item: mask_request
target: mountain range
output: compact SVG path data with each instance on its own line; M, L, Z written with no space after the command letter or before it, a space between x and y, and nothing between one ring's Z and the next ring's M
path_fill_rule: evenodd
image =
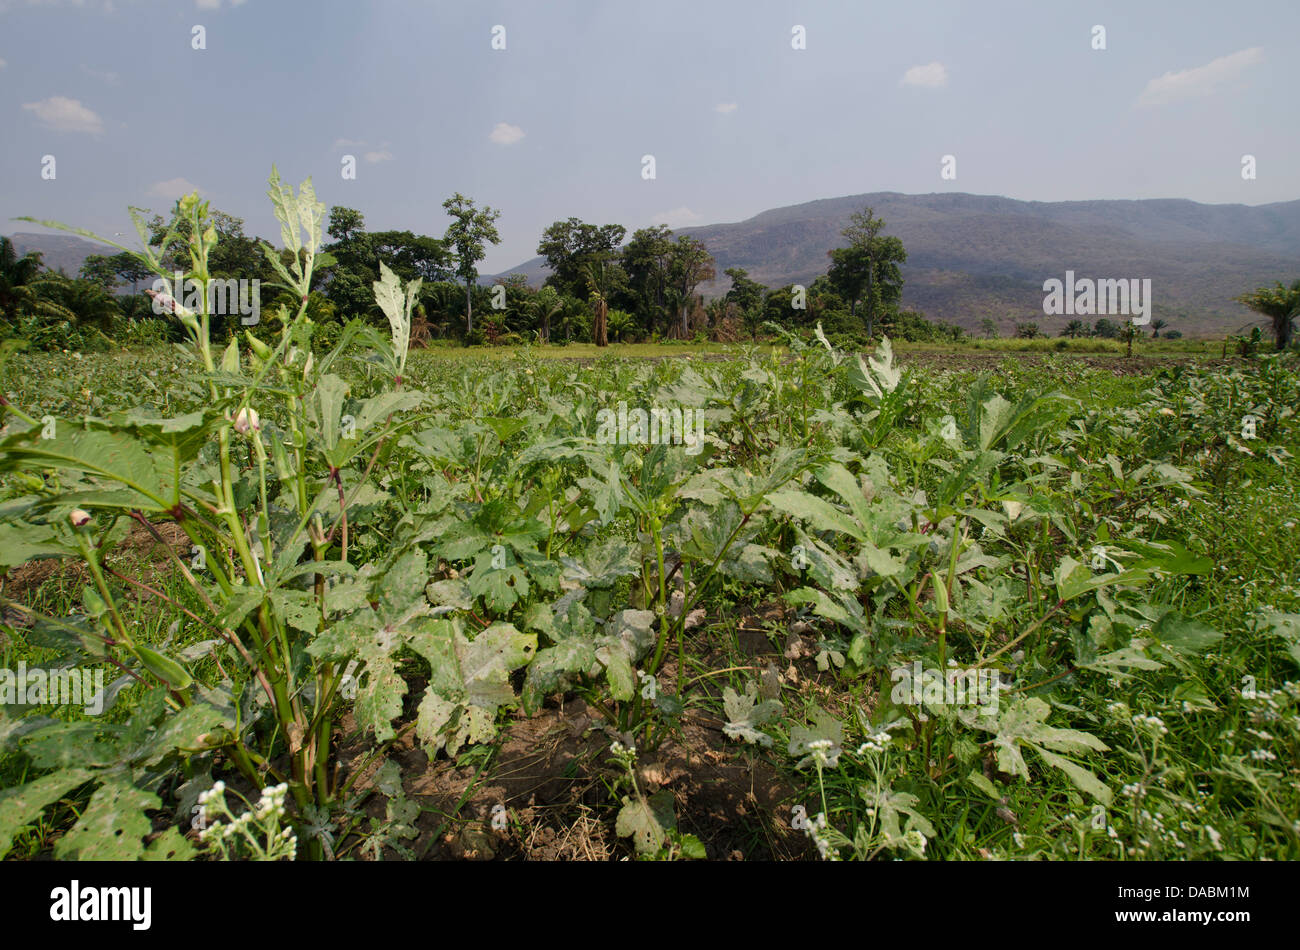
M725 293L730 281L721 275L727 267L744 267L752 278L772 288L792 283L808 285L828 268L828 250L846 243L840 233L853 213L869 205L886 224L883 234L899 236L907 251L902 306L975 330L983 319L991 316L1006 335L1017 321L1036 321L1044 332L1055 335L1069 318L1044 315L1044 281L1074 272L1076 278L1152 280L1153 315L1186 334L1231 332L1258 318L1231 298L1278 280L1288 283L1300 276L1300 200L1255 206L1205 204L1178 199L1041 202L959 193L916 195L880 192L813 201L766 211L742 222L682 228L675 231L701 240L715 259L719 278L698 288L707 298ZM504 273L523 273L530 283L540 283L548 272L540 256Z
M718 278L697 289L707 297L720 296L730 286L722 271L737 265L772 289L794 282L807 286L828 267L828 250L846 243L840 234L852 213L870 205L885 222L885 234L900 237L905 247L903 306L976 331L985 317L994 319L1005 336L1018 321L1036 321L1043 331L1054 336L1069 318L1043 314L1044 281L1073 272L1076 279L1151 279L1154 316L1187 335L1232 332L1259 319L1232 298L1278 280L1288 283L1300 276L1300 200L1254 206L1205 204L1179 199L1042 202L958 193L918 195L879 192L814 201L765 211L745 221L677 229L703 242L715 259ZM75 276L87 255L109 253L113 249L70 235L18 233L11 235L18 253L41 250L46 265ZM538 286L549 272L540 256L482 282L517 272Z

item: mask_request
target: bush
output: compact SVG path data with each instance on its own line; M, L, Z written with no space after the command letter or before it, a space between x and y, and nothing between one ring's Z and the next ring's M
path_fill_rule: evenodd
M114 333L115 342L127 347L147 347L180 340L179 325L165 319L149 318L131 320L124 320L119 323Z
M314 325L311 340L314 349L322 351L332 350L342 335L343 327L339 322L331 322Z

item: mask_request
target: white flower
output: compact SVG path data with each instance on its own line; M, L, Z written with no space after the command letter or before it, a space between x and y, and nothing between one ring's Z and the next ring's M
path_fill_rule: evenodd
M244 434L250 431L259 431L261 427L260 422L260 418L256 410L249 407L244 407L240 409L235 418L234 427L237 432Z
M75 528L80 528L91 522L91 515L83 509L77 508L72 511L69 516L69 520Z

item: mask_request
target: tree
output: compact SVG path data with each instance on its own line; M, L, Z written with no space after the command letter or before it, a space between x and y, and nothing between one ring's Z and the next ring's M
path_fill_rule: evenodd
M549 342L551 320L564 309L564 300L558 291L552 286L543 286L531 300L532 309L539 328L539 338L541 342Z
M213 279L273 279L257 238L245 236L243 219L214 209L209 216L218 239L208 258L209 274ZM150 244L157 245L161 243L173 221L177 226L177 233L171 244L162 249L162 261L171 270L188 271L190 266L188 243L190 238L190 225L188 216L179 213L180 199L176 200L170 220L166 220L160 215L154 215L148 224Z
M487 207L476 209L473 200L457 193L443 203L444 208L453 220L446 233L445 242L454 249L456 265L455 272L465 282L466 318L466 334L473 331L472 307L472 290L477 278L477 265L486 255L485 243L499 244L501 240L495 224L500 212Z
M1017 322L1015 326L1015 337L1022 339L1033 339L1041 336L1038 324L1034 322Z
M1075 338L1089 336L1089 328L1086 323L1079 319L1075 319L1070 321L1062 331L1060 335L1063 337Z
M615 263L607 257L594 257L587 260L582 267L589 293L589 299L593 308L593 341L597 347L608 346L608 326L609 298L616 289L621 271Z
M1161 330L1168 326L1168 323L1162 319L1156 319L1151 322L1152 332L1152 338L1154 339L1158 338Z
M1234 298L1251 310L1269 318L1276 346L1279 351L1287 348L1291 343L1294 333L1294 322L1300 315L1300 278L1287 287L1279 281L1273 288L1260 288L1253 292Z
M109 331L113 321L120 312L110 292L95 280L70 278L62 274L47 271L30 285L37 304L35 308L43 316L66 320L74 326L93 325L102 333Z
M714 262L703 243L692 237L681 235L673 245L669 265L669 276L677 297L676 302L679 308L683 338L689 337L689 308L695 290L699 283L712 279L715 275Z
M992 318L986 317L981 320L981 329L986 338L996 338L998 335L998 325Z
M1120 326L1115 322L1106 318L1097 319L1094 329L1094 333L1098 338L1113 339L1120 335Z
M1126 343L1126 357L1131 358L1132 356L1133 343L1138 335L1137 327L1130 321L1126 321L1123 325L1119 332L1119 338Z
M629 286L636 299L633 308L641 315L646 333L652 333L660 322L667 323L667 295L669 288L669 266L673 251L672 232L663 224L637 230L622 251L621 261L628 278Z
M901 298L902 280L901 264L906 261L906 252L899 238L881 236L886 222L874 216L874 208L867 207L850 216L850 224L840 233L849 240L849 246L828 252L832 262L828 274L840 294L849 302L852 315L856 316L858 303L862 302L867 335L873 335L876 315L882 307L894 307Z
M619 247L626 233L624 226L615 224L596 226L572 217L562 222L555 222L544 231L536 252L546 260L552 272L545 282L562 292L582 296L586 290L585 267L591 260L606 257Z
M403 230L367 232L362 212L336 205L330 209L327 231L336 240L322 249L329 257L328 269L318 266L317 272L322 274L322 283L335 307L349 315L367 315L376 320L383 319L373 295L373 285L380 275L379 264L387 265L404 283L419 278L424 281L420 293L421 305L437 308L440 302L437 285L457 278L446 242L440 239Z
M17 255L15 247L8 237L0 237L0 314L11 320L16 319L21 304L30 299L31 291L29 286L37 277L41 269L41 256L39 252L30 251L21 257Z
M725 296L727 300L737 306L744 324L751 334L752 338L756 339L758 327L761 321L762 310L766 289L763 285L749 278L747 270L737 267L725 269L724 274L732 279L731 287Z
M355 209L339 206L333 206L330 210L327 228L327 233L338 242L347 242L352 240L355 236L364 232L364 218L362 212Z

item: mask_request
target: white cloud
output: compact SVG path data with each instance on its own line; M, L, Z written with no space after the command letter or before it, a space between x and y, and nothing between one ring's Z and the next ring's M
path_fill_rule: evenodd
M509 146L517 143L524 138L526 133L519 127L505 122L498 122L489 135L490 141L503 146Z
M931 88L938 88L947 85L948 75L946 68L941 62L936 61L928 64L913 66L907 70L900 81L900 85L910 85Z
M150 187L147 193L149 197L161 198L171 200L175 200L194 191L203 191L200 187L180 176L169 180L157 182Z
M354 140L343 138L337 138L331 146L331 150L340 148L353 147L361 147L367 144L361 140Z
M61 96L53 96L41 101L23 104L22 108L35 114L39 121L47 127L59 131L86 132L97 135L104 130L101 118L79 101Z
M717 113L727 114L736 111L738 104L734 102L730 102L726 103L719 103L714 108Z
M1206 65L1177 72L1169 72L1148 82L1136 103L1140 106L1154 106L1166 104L1180 100L1211 95L1241 75L1246 69L1263 61L1263 48L1252 47L1215 59Z
M393 155L386 149L365 152L363 157L366 162L371 164L375 164L393 159Z
M221 0L196 0L196 8L203 10L218 10L222 5ZM231 6L236 7L243 5L248 0L231 0Z
M4 69L7 64L6 61L2 58L0 58L0 69Z
M118 73L105 70L97 70L82 63L81 68L83 72L95 79L110 84L116 84L118 80Z
M692 223L701 220L702 216L688 207L683 206L671 210L658 213L651 218L651 224L662 224L672 228L690 225Z

